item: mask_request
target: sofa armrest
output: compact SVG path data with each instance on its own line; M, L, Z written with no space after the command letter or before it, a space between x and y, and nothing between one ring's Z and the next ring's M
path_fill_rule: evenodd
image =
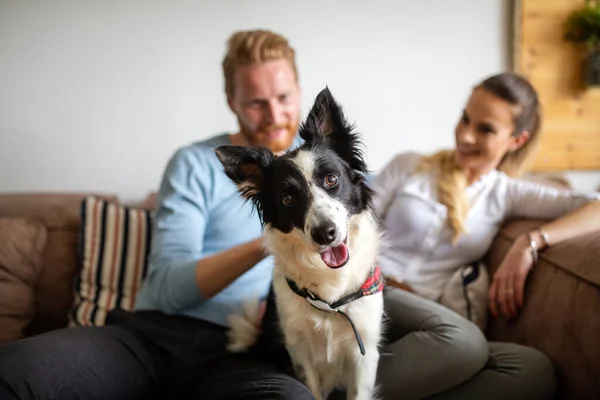
M489 340L514 342L531 346L544 352L555 363L559 376L559 390L562 398L600 398L600 357L600 343L597 339L600 328L600 231L587 236L578 237L550 247L541 252L538 265L530 272L526 282L524 307L514 321L505 321L501 316L497 319L489 318L486 334ZM544 221L524 220L514 220L505 224L497 236L484 260L490 271L490 277L496 271L508 250L518 235L541 225Z

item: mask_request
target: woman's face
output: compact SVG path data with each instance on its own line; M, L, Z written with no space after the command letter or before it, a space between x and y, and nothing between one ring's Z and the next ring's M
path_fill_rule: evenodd
M506 153L517 149L525 143L529 136L526 131L517 136L513 135L515 127L514 122L515 112L515 106L480 87L479 87L473 90L455 130L456 148L455 155L458 165L469 174L473 180L497 167Z

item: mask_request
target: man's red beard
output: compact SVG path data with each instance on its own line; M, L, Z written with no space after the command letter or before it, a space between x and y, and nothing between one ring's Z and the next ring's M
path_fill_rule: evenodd
M256 146L263 146L269 149L274 153L282 152L288 149L292 144L298 128L298 121L293 121L288 123L277 125L271 125L259 128L259 130L252 132L245 128L240 121L241 131L242 134L251 145ZM280 134L277 138L273 139L269 137L269 133L283 128L286 132Z

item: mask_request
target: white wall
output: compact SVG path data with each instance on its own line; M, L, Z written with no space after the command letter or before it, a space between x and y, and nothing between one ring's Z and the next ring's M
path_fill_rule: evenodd
M508 67L508 17L504 0L272 1L64 1L22 1L0 0L0 191L103 191L117 193L125 200L141 199L158 185L165 162L177 147L222 131L236 129L235 120L225 105L220 66L226 39L236 29L263 27L276 30L286 35L297 50L306 111L319 90L327 84L365 136L371 169L379 169L395 152L410 149L428 152L452 144L452 129L472 85L479 79Z

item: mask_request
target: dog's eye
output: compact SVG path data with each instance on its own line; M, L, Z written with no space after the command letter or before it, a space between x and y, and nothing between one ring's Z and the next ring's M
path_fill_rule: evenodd
M282 197L282 200L281 200L284 205L287 206L291 205L293 201L293 197L291 195L287 194Z
M335 175L331 174L330 174L325 177L325 184L327 187L331 187L335 186L338 182L338 179Z

